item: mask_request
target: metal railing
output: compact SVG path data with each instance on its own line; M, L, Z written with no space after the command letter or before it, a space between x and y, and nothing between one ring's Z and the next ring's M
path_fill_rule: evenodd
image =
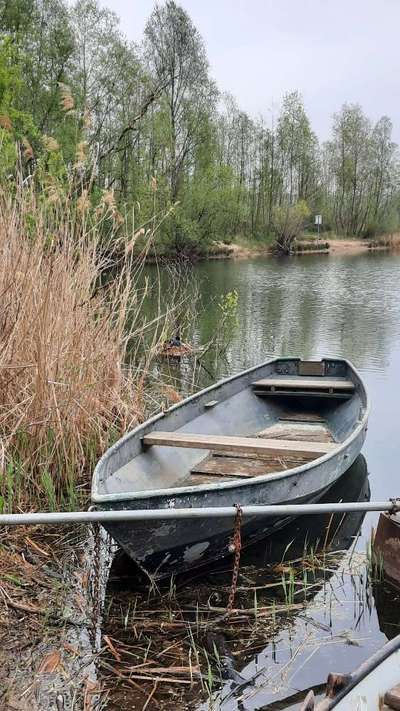
M234 518L237 512L237 506L222 507L180 508L125 510L93 510L73 512L40 512L16 514L0 514L0 525L6 526L45 524L71 524L146 521L209 518ZM257 516L268 517L293 516L305 515L381 511L396 513L400 511L400 498L382 501L366 502L326 503L286 505L245 505L240 507L244 518Z

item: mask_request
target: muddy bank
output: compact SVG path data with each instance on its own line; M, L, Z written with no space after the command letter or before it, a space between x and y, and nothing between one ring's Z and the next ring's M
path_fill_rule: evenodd
M108 574L108 555L105 540L97 538L92 529L87 527L39 529L30 527L10 530L2 535L0 557L0 708L11 711L38 711L44 709L51 711L68 711L94 708L99 696L100 687L97 680L96 657L100 649L99 618L102 601L103 576Z

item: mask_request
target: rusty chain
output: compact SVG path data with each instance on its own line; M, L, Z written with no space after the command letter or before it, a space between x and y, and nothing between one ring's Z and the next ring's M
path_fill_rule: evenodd
M232 540L229 547L229 551L234 552L234 561L231 586L226 611L226 615L230 615L232 611L233 605L235 598L237 586L237 581L239 572L241 551L241 535L242 513L241 505L235 504L236 510L236 514L234 524L234 530Z

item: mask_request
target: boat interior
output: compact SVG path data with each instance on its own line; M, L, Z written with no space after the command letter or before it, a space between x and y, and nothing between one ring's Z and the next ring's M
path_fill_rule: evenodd
M345 440L360 421L365 403L362 384L354 370L343 360L302 361L298 359L280 359L223 382L176 407L136 432L135 441L119 456L117 447L109 461L106 456L100 481L100 493L137 492L160 489L214 484L223 481L241 480L295 468L329 453Z

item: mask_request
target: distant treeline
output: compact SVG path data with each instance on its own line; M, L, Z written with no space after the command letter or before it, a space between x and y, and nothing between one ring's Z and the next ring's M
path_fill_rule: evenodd
M322 213L325 227L341 235L368 236L396 230L399 223L399 162L390 119L384 115L374 126L358 105L345 105L334 115L330 141L321 145L312 129L299 92L285 94L278 116L255 120L239 108L234 98L222 92L211 78L203 39L184 9L171 0L156 6L148 20L141 45L130 43L120 30L117 16L93 0L80 0L72 7L64 0L0 0L0 180L12 180L15 163L15 144L19 145L23 171L26 179L39 181L44 197L54 201L59 182L73 170L79 177L74 186L82 206L107 201L113 210L137 215L141 225L147 220L163 220L157 234L160 247L166 251L192 254L206 251L211 240L232 241L237 235L266 241L275 232L283 249L290 249L291 232L286 223L311 224L314 213ZM268 85L268 67L264 79Z

